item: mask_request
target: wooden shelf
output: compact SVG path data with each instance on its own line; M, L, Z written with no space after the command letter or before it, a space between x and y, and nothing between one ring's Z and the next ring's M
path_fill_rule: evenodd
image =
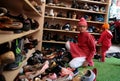
M70 21L74 21L78 22L80 20L76 19L66 18L58 17L46 16L44 17L47 18L52 19L65 20Z
M75 8L71 8L72 4L72 1L74 0L59 0L59 1L64 4L60 4L46 4L45 6L46 16L45 14L44 18L45 16L44 21L49 23L49 26L57 24L60 24L61 26L68 22L69 22L71 26L75 26L79 21L79 19L73 19L71 18L74 16L74 12L76 17L77 16L76 18L78 18L83 17L87 15L87 16L91 16L92 18L91 20L93 21L87 21L88 25L88 27L91 26L93 26L101 30L101 25L105 24L104 23L104 22L108 22L108 16L109 8L108 10L109 6L109 0L105 0L105 2L92 0L78 0L75 2L79 4L77 5L81 5L78 7L81 8L81 9ZM53 34L51 33L56 33L61 36L62 39L62 36L67 35L71 36L72 37L75 33L75 35L79 33L80 32L75 31L71 31L52 29L47 29L47 27L42 30L44 30L43 32L47 33L47 31L49 35L49 33ZM105 8L105 12L100 11L102 10L97 11L89 10L82 9L82 7L83 4L83 7L86 2L89 5L87 6L91 6L95 5L100 7L101 9L102 7ZM47 45L49 43L61 44L65 44L65 41L64 43L61 39L56 41L54 40L49 40L51 41L45 40L42 41L43 45L43 47ZM104 20L103 22L99 21L95 21L96 19L94 18L100 18L97 16L103 16ZM90 34L93 34L93 37L94 35L97 40L101 34L99 33L94 33L90 32ZM50 14L50 10L53 9L53 12L56 12L55 17L53 17L48 14ZM64 17L56 17L56 16L58 13ZM95 32L100 32L99 30ZM95 46L99 46L101 45L97 45ZM70 18L67 18L68 17Z
M24 7L25 11L29 12L27 13L34 15L32 14L36 15L41 16L41 13L36 9L35 8L28 0L23 0L24 2L23 9ZM31 12L33 13L30 13Z
M51 29L44 28L43 30L45 31L58 32L69 33L73 33L78 34L80 32L76 31L73 31L63 30ZM100 33L99 33L91 33L89 34L100 35Z
M88 23L99 24L104 24L104 22L94 21L87 21Z
M82 9L78 9L65 7L53 6L46 5L47 8L52 8L56 9L54 8L59 9L63 9L61 10L65 9L63 10L69 10L81 12L90 13L101 14L105 15L103 14L107 14L108 13L99 12L87 10Z
M106 5L110 3L100 1L96 1L86 0L81 0L77 2L83 2L95 4Z
M7 9L9 11L11 15L18 16L18 15L23 14L25 15L29 18L36 20L39 24L38 29L33 30L25 31L21 33L13 34L4 34L0 33L0 44L6 43L7 42L11 42L15 39L20 38L26 36L31 36L39 41L42 41L43 26L44 20L45 4L45 3L40 4L40 0L36 0L38 5L41 7L41 11L37 10L30 2L29 0L0 0L0 4L2 8L3 7ZM39 42L37 46L33 49L28 51L26 58L22 61L24 62L21 62L19 67L15 70L8 71L4 71L2 72L6 79L6 81L14 81L14 80L22 68L26 63L29 58L34 51L35 53L35 49L37 50L41 50L42 44L42 42Z
M30 30L22 33L16 34L0 34L0 39L1 37L0 41L0 44L11 41L18 38L31 34L40 30L41 29L38 29L34 30Z
M52 40L50 41L43 40L42 42L45 43L54 43L61 44L65 44L65 42L57 41Z
M50 29L44 28L44 32L46 30L47 31L51 31L58 32L71 33L80 33L78 31L74 31L62 30L54 29Z
M45 16L45 18L54 19L52 20L56 19L59 20L63 20L72 21L79 22L79 19L74 19L68 18L56 17L49 16ZM99 24L103 24L105 22L93 21L87 21L88 23Z
M18 69L11 71L4 71L3 73L4 77L5 75L6 81L14 81L15 77L16 77L20 70L25 64L26 62L33 52L35 52L35 49L31 49L33 50L29 50L27 54L26 53L27 57L26 58L21 64L18 68Z
M52 40L48 41L46 40L41 41L44 43L52 43L56 44L54 43L59 44L65 44L67 42L56 41ZM100 44L96 44L97 47L101 47L103 45Z

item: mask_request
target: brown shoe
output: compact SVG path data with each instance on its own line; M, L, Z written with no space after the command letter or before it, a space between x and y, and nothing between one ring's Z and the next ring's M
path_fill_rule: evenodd
M13 52L11 51L9 51L5 53L1 55L0 56L0 64L7 64L11 63L15 61L15 56Z

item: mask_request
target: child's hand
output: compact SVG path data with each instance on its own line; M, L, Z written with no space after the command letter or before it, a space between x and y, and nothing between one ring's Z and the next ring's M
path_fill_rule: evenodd
M95 44L97 44L97 41L95 41Z
M85 60L82 66L85 67L89 66L88 65L88 62L86 61Z

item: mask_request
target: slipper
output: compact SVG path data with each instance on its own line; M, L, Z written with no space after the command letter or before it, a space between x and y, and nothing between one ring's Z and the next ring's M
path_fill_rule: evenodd
M41 69L36 72L34 76L37 76L45 72L45 70L49 68L49 61L45 61L43 67Z

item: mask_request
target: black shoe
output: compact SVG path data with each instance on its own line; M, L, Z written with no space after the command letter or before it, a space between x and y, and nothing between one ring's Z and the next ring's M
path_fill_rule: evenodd
M61 28L64 30L70 30L71 26L69 23L67 23Z
M0 81L6 81L6 80L3 74L0 74Z
M75 77L79 72L78 68L77 68L73 71L74 75Z
M2 7L0 7L0 16L1 16L5 15L8 11L6 8Z

